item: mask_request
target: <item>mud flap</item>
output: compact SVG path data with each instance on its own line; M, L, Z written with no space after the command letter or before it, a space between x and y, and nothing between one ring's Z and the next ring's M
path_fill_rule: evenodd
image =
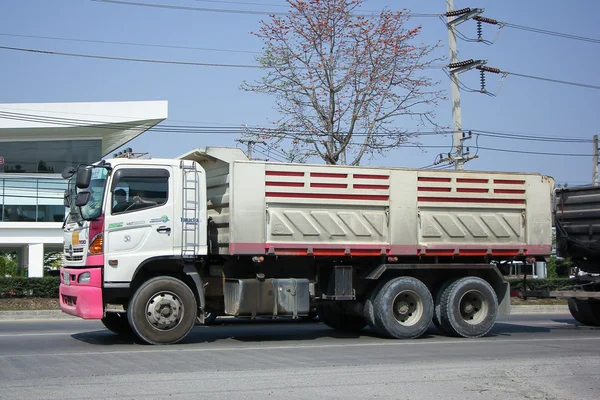
M205 312L205 301L204 288L201 277L197 271L194 265L190 263L186 263L183 270L193 281L196 287L198 295L199 302L198 309L197 321L202 324L204 324Z

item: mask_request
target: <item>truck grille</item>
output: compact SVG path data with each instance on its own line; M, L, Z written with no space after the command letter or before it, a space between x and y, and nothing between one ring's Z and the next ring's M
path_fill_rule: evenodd
M75 247L71 250L69 247L65 246L64 251L64 256L66 261L82 261L83 259L84 247Z

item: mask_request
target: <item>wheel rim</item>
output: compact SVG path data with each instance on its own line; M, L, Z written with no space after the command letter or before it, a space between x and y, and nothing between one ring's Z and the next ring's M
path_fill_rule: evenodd
M184 309L182 300L172 292L159 292L150 298L146 306L146 317L149 323L155 328L161 330L170 330L176 327L180 322L183 316Z
M472 290L467 292L461 297L459 305L461 318L467 323L474 325L480 324L487 316L489 306L484 296L480 291Z
M393 309L394 317L399 324L405 326L411 326L417 323L421 319L424 309L422 299L415 291L406 290L396 294L398 295L394 298Z

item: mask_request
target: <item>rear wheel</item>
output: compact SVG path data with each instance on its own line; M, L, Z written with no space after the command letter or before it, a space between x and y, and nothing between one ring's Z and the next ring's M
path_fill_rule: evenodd
M574 319L582 324L592 326L600 326L600 303L591 303L587 300L572 298L568 298L568 304L569 310Z
M427 287L418 279L411 277L400 277L392 279L379 287L367 302L366 311L369 320L380 334L394 338L417 338L425 332L431 323L433 314L433 299Z
M436 327L441 333L446 335L450 334L442 323L441 312L441 301L443 294L450 285L456 281L456 279L451 279L446 281L441 285L437 291L435 296L434 307L433 322Z
M356 332L361 330L368 325L364 317L350 314L339 304L323 304L318 306L317 311L319 318L323 323L331 328L342 331L352 332Z
M105 317L100 320L106 328L114 333L121 335L131 334L132 330L126 315L122 315L118 313L107 313Z
M498 304L496 295L492 287L485 281L478 277L465 277L452 282L442 293L440 304L440 321L442 328L450 335L472 338L480 337L488 333L494 325L498 311Z
M197 304L192 290L182 281L173 277L164 276L151 279L141 285L135 293L129 305L128 319L132 329L137 336L144 341L151 344L171 344L182 340L191 330L195 324L197 313Z

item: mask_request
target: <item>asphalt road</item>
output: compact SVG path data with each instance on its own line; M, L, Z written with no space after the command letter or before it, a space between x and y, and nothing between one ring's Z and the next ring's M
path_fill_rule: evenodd
M432 327L421 339L402 341L379 338L367 331L358 336L336 332L319 323L244 321L229 320L223 325L195 328L182 344L167 346L152 346L137 344L129 338L121 338L105 330L100 322L79 320L0 322L0 399L13 399L181 398L248 399L263 398L310 399L355 399L370 398L393 399L597 399L600 392L600 329L580 326L567 314L502 316L489 336L472 340L443 337Z

